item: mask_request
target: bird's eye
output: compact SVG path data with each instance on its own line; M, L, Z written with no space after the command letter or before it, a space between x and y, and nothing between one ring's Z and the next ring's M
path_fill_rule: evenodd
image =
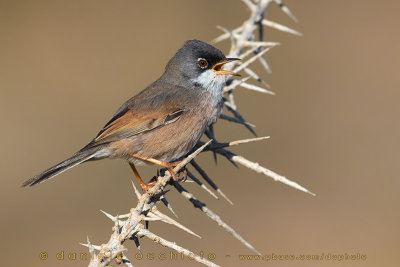
M208 65L208 64L207 60L203 58L199 58L198 61L198 63L199 67L203 69L207 67Z

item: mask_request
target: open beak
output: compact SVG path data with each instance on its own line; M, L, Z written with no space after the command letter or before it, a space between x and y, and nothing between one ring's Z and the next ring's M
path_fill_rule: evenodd
M222 66L225 64L229 63L233 61L240 60L239 58L225 58L225 59L220 62L219 62L212 67L212 69L216 74L221 75L228 75L241 76L234 72L222 69Z

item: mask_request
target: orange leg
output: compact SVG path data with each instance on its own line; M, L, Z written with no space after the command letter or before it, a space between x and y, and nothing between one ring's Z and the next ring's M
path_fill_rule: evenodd
M151 188L153 187L156 182L156 181L151 182L147 183L144 182L140 176L136 168L133 163L129 162L129 164L137 179L141 187L143 192L145 192Z
M178 181L178 180L175 173L173 169L179 162L170 163L151 158L148 158L140 156L134 154L130 154L131 157L133 157L146 161L150 162L163 167L167 169L170 173L174 181ZM141 187L144 192L151 188L153 185L154 187L155 182L147 183L149 184L144 183L135 167L132 163L129 163L135 175L139 182Z

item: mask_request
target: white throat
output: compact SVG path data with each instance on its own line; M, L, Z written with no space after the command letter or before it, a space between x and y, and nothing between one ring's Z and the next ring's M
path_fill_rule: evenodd
M215 100L222 98L223 92L223 88L227 79L227 75L222 75L216 74L213 70L209 69L204 72L199 76L195 79L192 80L192 82L199 84L207 91L212 95Z

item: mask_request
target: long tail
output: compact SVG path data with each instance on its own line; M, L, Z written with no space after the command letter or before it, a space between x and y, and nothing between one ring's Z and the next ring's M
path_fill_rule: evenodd
M53 177L73 167L94 157L99 149L97 148L92 148L94 149L82 150L80 151L71 157L52 167L46 170L40 174L33 177L29 179L22 184L22 187L31 186L35 185Z

